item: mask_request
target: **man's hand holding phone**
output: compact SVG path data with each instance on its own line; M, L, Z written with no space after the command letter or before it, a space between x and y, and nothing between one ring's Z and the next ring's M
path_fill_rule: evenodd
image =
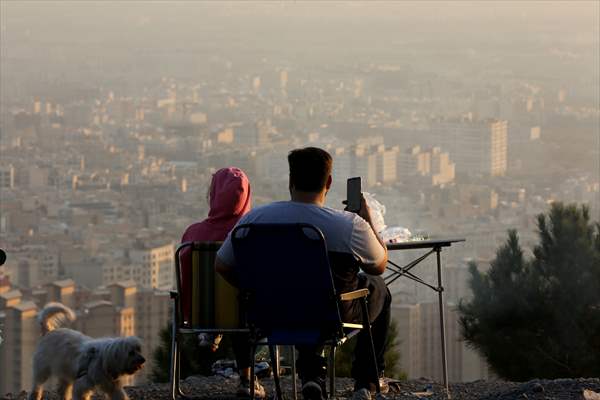
M384 249L385 255L384 259L374 274L378 275L384 272L387 261L387 250L386 246L373 225L370 213L370 208L361 190L361 177L355 177L353 178L349 178L347 182L347 200L343 202L346 206L344 210L356 213L368 223L372 230L376 239ZM367 273L372 273L366 270L365 270Z
M356 213L364 219L371 225L370 209L362 193L361 184L361 177L354 177L347 180L347 200L343 202L346 206L344 210Z
M356 213L360 213L359 212L362 206L363 199L361 185L361 177L354 177L347 180L347 187L346 206L346 210Z

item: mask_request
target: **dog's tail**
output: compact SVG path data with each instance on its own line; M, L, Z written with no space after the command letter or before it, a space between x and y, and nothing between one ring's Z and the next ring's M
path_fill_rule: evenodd
M40 324L43 335L64 325L73 322L76 318L75 312L68 307L60 303L55 302L51 302L46 305L38 315L38 320Z

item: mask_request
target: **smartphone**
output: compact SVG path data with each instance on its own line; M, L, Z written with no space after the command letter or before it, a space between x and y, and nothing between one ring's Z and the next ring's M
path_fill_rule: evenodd
M360 210L361 206L362 193L361 190L361 177L354 177L347 180L347 210L353 212L357 212Z

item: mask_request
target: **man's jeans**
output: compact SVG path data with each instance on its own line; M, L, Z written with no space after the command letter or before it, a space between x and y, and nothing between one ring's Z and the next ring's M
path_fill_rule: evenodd
M368 309L371 325L377 365L379 373L383 373L385 366L384 356L390 320L391 295L381 276L359 274L359 288L369 288ZM357 336L357 341L352 368L352 376L355 381L355 389L372 387L375 383L376 378L373 374L371 348L367 332L364 328ZM326 376L326 359L322 356L323 346L298 346L298 357L297 364L298 372L303 382L310 381L319 381L323 387ZM362 315L359 301L354 299L354 303L349 314L341 316L344 322L354 321L362 324Z

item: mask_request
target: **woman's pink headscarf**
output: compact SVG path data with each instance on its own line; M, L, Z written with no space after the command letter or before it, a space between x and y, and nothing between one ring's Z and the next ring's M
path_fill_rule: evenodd
M193 241L223 241L241 217L249 211L251 207L251 196L249 180L243 171L234 167L229 167L218 170L214 175L212 179L209 198L210 200L210 210L207 219L189 226L183 235L182 242Z

